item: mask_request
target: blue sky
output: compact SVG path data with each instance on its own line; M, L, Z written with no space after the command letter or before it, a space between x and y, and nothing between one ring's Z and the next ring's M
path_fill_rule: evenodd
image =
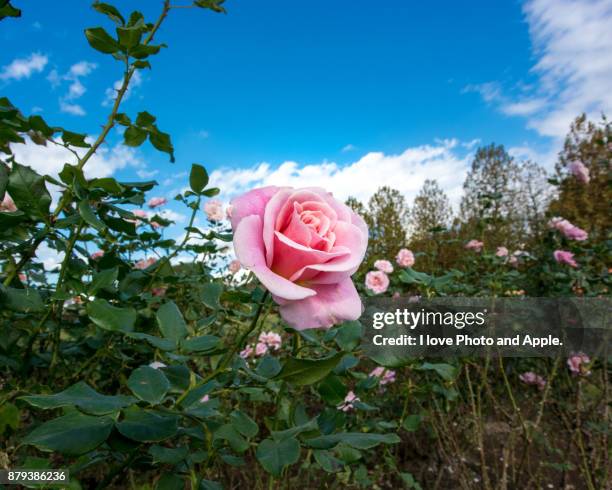
M342 198L351 193L365 200L380 185L391 184L412 198L425 178L437 178L456 202L470 156L479 143L502 142L517 156L528 156L550 165L572 118L583 110L595 116L612 108L612 4L606 0L562 0L435 2L316 0L306 2L226 0L227 16L196 9L173 9L157 38L170 46L152 60L153 69L143 71L122 110L131 115L145 109L157 116L160 129L171 132L176 150L177 164L146 146L134 152L119 146L120 134L114 133L103 155L91 163L90 173L128 178L155 178L161 185L157 194L169 197L186 183L185 173L193 161L205 164L227 197L253 186L269 183L325 185ZM109 110L108 90L121 76L121 64L90 49L82 32L85 27L111 24L81 0L54 2L13 0L23 11L23 18L0 22L0 38L5 48L0 54L0 90L25 112L39 111L49 123L95 135ZM57 150L30 146L19 150L24 162L49 173L57 170L66 159ZM142 0L116 2L123 12L139 9L152 21L162 1Z

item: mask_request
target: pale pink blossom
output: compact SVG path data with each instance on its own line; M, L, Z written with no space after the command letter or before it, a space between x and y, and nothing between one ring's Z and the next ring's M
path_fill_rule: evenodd
M13 200L9 194L5 193L3 200L0 203L0 212L13 212L17 211L17 208Z
M208 394L204 395L200 400L200 403L207 403L210 399Z
M506 247L502 246L498 247L497 247L495 256L496 255L498 257L504 257L508 256L509 251L508 250Z
M280 315L287 324L296 329L327 328L342 321L358 319L362 311L362 304L351 277L357 270L366 252L368 233L366 223L348 207L323 189L314 187L298 189L271 186L253 190L233 200L232 225L234 232L234 250L243 267L253 272L279 305Z
M354 409L354 403L360 401L360 400L355 394L352 390L347 393L347 394L343 402L338 405L337 408L342 411L347 412L353 409Z
M393 272L393 265L387 260L376 260L374 263L374 267L380 271L389 274Z
M146 258L140 260L136 262L134 267L137 269L142 270L146 269L151 266L157 262L157 259L153 258Z
M230 273L235 274L240 271L241 267L241 264L239 260L236 259L231 261L228 267Z
M415 262L415 258L413 252L408 249L404 248L400 249L396 257L396 263L401 267L412 267Z
M154 361L149 364L149 368L150 367L154 369L158 369L168 367L163 363L158 361Z
M27 281L27 277L26 274L22 273L19 273L18 276L19 280L23 283L25 283Z
M580 228L574 225L567 220L560 217L554 217L548 223L549 227L555 229L559 231L567 238L571 240L583 241L588 239L588 233Z
M519 374L519 379L526 384L533 385L537 386L539 390L543 390L546 385L546 380L542 376L538 375L533 372L526 372L520 375Z
M464 247L468 250L472 250L476 252L480 252L485 244L481 241L477 241L479 240L471 239Z
M401 296L401 294L397 291L393 293L392 298L394 300L398 300Z
M100 250L97 251L92 253L91 255L91 259L93 260L97 260L103 257L104 255L104 251Z
M574 268L578 268L578 265L574 259L574 255L572 252L560 250L555 250L553 254L554 258L558 263L568 265Z
M589 356L581 352L571 354L567 360L567 364L570 371L575 375L587 376L591 374L591 372L587 365L591 363Z
M262 342L258 342L256 345L255 350L255 355L258 357L265 355L268 351L268 345Z
M396 378L396 372L392 370L388 370L383 367L378 366L368 376L373 377L379 378L379 384L384 385L389 384L395 382Z
M145 210L137 209L133 211L131 213L139 218L148 218L148 214ZM126 221L133 223L137 226L139 226L143 223L141 219L127 219Z
M268 347L274 349L272 350L277 350L281 347L282 343L282 339L280 335L274 332L271 331L267 332L263 332L259 335L258 342L264 344Z
M389 284L389 278L384 272L380 271L371 271L366 274L365 282L366 288L367 288L376 294L381 294L387 291Z
M254 350L252 346L251 345L247 345L239 354L241 358L246 359L252 356L254 352Z
M151 294L155 297L161 297L165 296L167 289L167 287L161 286L159 287L155 287L151 289Z
M220 221L224 219L223 205L221 201L213 199L206 202L204 206L204 210L207 215L208 219L212 221Z
M163 197L154 197L149 200L147 204L148 204L149 208L154 208L167 204L167 199Z
M588 184L590 180L590 176L589 169L580 161L573 161L568 165L568 169L571 174L580 182L584 184Z

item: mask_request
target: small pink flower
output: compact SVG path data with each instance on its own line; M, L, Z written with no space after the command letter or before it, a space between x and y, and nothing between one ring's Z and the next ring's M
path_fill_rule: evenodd
M380 379L379 382L380 385L384 385L389 384L395 382L396 372L392 370L387 370L383 367L379 366L372 371L369 375L371 377L375 377Z
M150 199L147 204L151 209L167 204L167 199L163 197L155 197Z
M138 261L136 263L134 267L137 269L142 270L146 269L156 263L158 261L154 258L146 258Z
M133 211L131 213L139 218L148 218L148 214L145 210L137 209ZM128 222L133 223L137 226L139 226L142 224L142 220L138 219L127 219Z
M482 249L484 245L484 243L480 241L473 239L472 239L465 245L465 249L470 250L472 250L476 252L481 252Z
M207 403L209 400L210 399L208 394L204 395L200 400L200 403Z
M268 351L268 347L265 343L259 342L256 344L255 351L255 355L258 357L265 355Z
M581 352L571 354L567 361L568 368L574 375L587 376L591 374L591 371L589 370L587 365L591 362L589 356Z
M574 268L578 268L578 265L574 259L574 255L572 252L560 250L555 250L553 254L554 258L558 263L568 265Z
M23 283L25 283L27 281L27 277L26 274L22 273L19 273L18 276L19 280Z
M13 200L9 194L5 193L3 200L0 203L0 212L13 212L17 211L17 208Z
M508 250L506 247L502 246L498 247L497 246L496 254L494 254L498 257L504 257L508 256L509 251Z
M567 220L559 217L554 217L548 222L549 227L553 228L557 230L562 233L565 237L571 240L583 241L588 239L588 233L580 228L574 225Z
M235 259L236 260L232 260L229 265L229 269L230 273L235 274L240 271L241 267L241 264L239 260Z
M374 267L380 271L385 272L383 273L389 274L393 272L393 266L389 261L385 260L376 260L374 263Z
M274 349L272 350L277 350L281 347L282 343L282 339L280 335L274 332L270 331L271 332L263 332L259 335L258 342L263 344L268 347Z
M337 408L342 411L347 412L353 409L354 409L354 403L360 401L360 400L355 394L352 390L350 391L349 391L345 398L343 402L338 405Z
M589 169L580 161L573 161L568 165L568 169L571 174L580 182L584 184L588 184L590 180L590 176Z
M538 375L533 372L526 372L520 375L519 374L519 379L523 382L528 385L533 385L537 386L539 390L543 390L546 385L546 381L542 376Z
M206 202L204 206L204 210L207 215L208 219L212 221L220 221L224 219L223 206L222 202L215 199L213 199Z
M150 367L154 369L158 369L168 367L163 363L158 361L154 361L149 364L149 368Z
M415 262L415 258L413 253L410 249L402 248L398 253L396 257L396 263L401 267L412 267Z
M380 271L369 271L366 275L365 283L366 287L376 294L380 294L385 292L388 288L389 284L389 278L384 272Z
M401 297L400 293L396 291L396 292L393 293L392 298L393 300L397 300Z
M92 253L91 255L91 259L93 260L97 260L103 257L104 255L104 251L100 250L97 251Z
M167 289L167 287L162 286L160 287L156 287L151 289L151 294L155 297L161 297L165 296Z
M252 356L254 351L253 347L251 345L247 345L239 354L241 358L246 359Z

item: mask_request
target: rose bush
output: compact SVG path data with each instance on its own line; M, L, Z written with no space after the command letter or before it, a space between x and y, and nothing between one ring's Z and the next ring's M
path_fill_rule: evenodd
M325 190L318 188L297 189L271 186L253 190L233 200L231 221L234 232L234 242L235 252L242 266L252 271L269 291L279 306L280 314L287 323L298 330L310 328L328 328L334 324L347 320L356 320L361 315L362 305L351 277L358 269L366 252L368 237L367 227L363 219Z

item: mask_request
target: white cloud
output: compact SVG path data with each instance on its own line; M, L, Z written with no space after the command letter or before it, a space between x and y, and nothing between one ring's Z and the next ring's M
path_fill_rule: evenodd
M118 91L121 87L123 82L123 78L116 81L111 88L107 88L105 91L105 98L102 103L103 106L111 106L114 102ZM142 85L143 80L139 70L136 70L132 76L127 90L123 98L123 102L129 99L132 94L134 89Z
M63 147L51 144L44 146L37 145L27 139L25 144L15 144L11 146L17 162L30 166L41 174L49 174L55 176L61 171L65 163L76 164L76 157ZM105 177L112 175L115 171L128 167L141 168L144 163L135 149L120 145L109 148L102 146L86 164L84 170L85 174L88 178ZM83 155L86 149L78 149L78 154Z
M153 177L159 173L159 170L148 170L145 168L144 168L137 170L137 174L139 178L146 179Z
M495 103L504 114L526 118L527 127L533 129L540 135L552 138L557 147L569 129L570 122L582 112L595 119L599 118L601 113L612 113L612 2L608 0L528 0L523 5L523 12L528 25L536 61L531 70L537 81L529 85L519 83L516 88L502 88L498 81L466 86L463 92L479 92L486 103Z
M74 101L81 98L86 93L86 88L81 79L89 75L98 65L87 61L79 61L71 66L64 75L60 75L56 69L51 70L47 77L53 88L60 86L65 81L69 81L68 92L59 98L60 111L69 114L79 116L83 116L87 113L82 106Z
M77 116L82 116L86 115L86 111L79 104L75 104L66 102L60 98L59 104L60 102L60 112L66 113Z
M187 217L183 214L177 212L166 208L165 210L164 208L161 212L155 213L157 212L152 212L152 214L157 214L161 216L162 218L173 221L176 223L181 223L185 221Z
M4 80L7 81L12 79L17 80L24 78L30 78L32 74L42 72L48 62L48 57L39 53L32 53L28 58L19 58L14 60L9 64L3 67L0 73L0 80Z
M81 61L72 65L70 68L67 76L75 78L86 76L90 74L96 67L97 69L97 65L98 64L86 61Z
M346 144L340 151L344 153L349 152L356 149L356 147L352 144Z
M457 152L457 140L443 140L433 145L425 145L409 148L397 155L387 155L381 152L369 152L356 161L346 165L326 161L318 164L303 164L293 161L287 161L277 166L264 162L247 169L217 169L211 173L211 185L221 187L223 199L227 199L255 187L266 185L273 185L298 187L317 186L323 187L333 192L336 197L343 200L352 195L364 203L380 186L389 186L398 190L411 202L427 178L436 178L453 203L457 203L462 193L462 186L468 166L470 154L461 156Z

